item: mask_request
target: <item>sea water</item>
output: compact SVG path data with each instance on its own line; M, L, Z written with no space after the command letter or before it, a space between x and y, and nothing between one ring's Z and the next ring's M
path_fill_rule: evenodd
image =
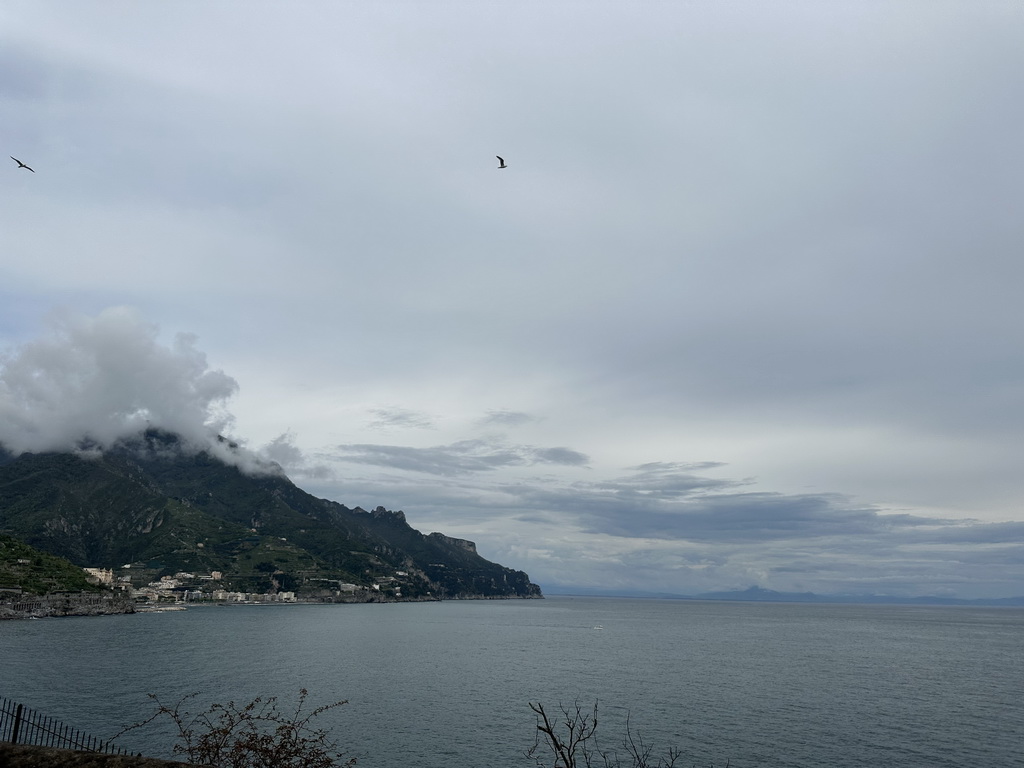
M627 722L657 754L672 746L684 754L678 765L783 766L797 768L1023 766L1024 754L1024 610L995 608L743 603L558 596L529 601L456 601L439 603L196 607L177 612L0 622L0 694L104 739L153 713L149 692L168 705L193 692L194 712L213 702L246 702L256 696L278 696L283 710L294 704L299 688L307 688L311 706L347 699L348 703L319 717L346 754L366 768L470 768L530 765L523 753L534 743L535 719L528 705L598 707L600 747L620 749ZM119 743L151 756L170 756L172 732L154 725L128 733Z

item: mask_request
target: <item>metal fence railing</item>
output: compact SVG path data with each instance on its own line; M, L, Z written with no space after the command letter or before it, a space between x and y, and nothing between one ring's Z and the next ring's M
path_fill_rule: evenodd
M132 755L128 750L101 740L51 718L43 715L28 707L0 696L0 741L36 746L43 746L116 755Z

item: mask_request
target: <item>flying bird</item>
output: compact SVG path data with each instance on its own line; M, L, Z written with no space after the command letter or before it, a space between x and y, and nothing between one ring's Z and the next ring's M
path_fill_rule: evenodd
M502 157L498 156L496 156L497 158L500 162L499 169L503 169L508 167Z
M23 162L12 156L9 157L13 160L18 164L18 168L24 168L34 173L34 170Z

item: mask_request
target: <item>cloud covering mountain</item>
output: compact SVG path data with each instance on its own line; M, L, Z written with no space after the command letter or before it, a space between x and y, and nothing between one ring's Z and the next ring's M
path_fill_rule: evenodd
M136 310L115 306L92 318L65 312L51 316L47 335L24 344L4 356L0 370L0 442L15 452L71 451L86 446L105 448L126 437L134 437L150 425L162 427L204 447L233 420L222 407L238 391L237 381L218 370L209 370L205 355L195 347L195 337L179 333L169 345L159 343L157 326L143 320Z

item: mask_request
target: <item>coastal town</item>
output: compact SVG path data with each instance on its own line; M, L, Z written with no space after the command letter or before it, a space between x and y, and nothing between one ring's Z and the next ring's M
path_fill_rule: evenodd
M163 610L182 609L189 605L234 604L342 603L387 602L403 600L401 583L407 572L399 571L393 576L379 577L368 587L331 579L310 579L317 584L307 584L302 597L289 589L261 592L246 592L227 589L222 586L223 574L219 571L203 574L183 572L162 576L138 585L133 584L132 565L124 565L121 574L110 568L82 568L89 582L104 589L91 592L60 591L42 595L29 593L16 586L0 587L0 619L117 614Z
M138 605L155 604L211 602L235 603L308 602L363 602L376 596L402 599L401 580L409 574L399 570L392 576L378 577L369 587L332 579L320 578L310 579L305 591L311 599L300 600L295 591L274 589L263 592L234 591L221 586L225 575L220 571L213 571L207 574L197 574L183 571L163 576L136 586L137 578L130 572L134 566L124 565L120 574L111 569L83 568L91 582L131 597Z

